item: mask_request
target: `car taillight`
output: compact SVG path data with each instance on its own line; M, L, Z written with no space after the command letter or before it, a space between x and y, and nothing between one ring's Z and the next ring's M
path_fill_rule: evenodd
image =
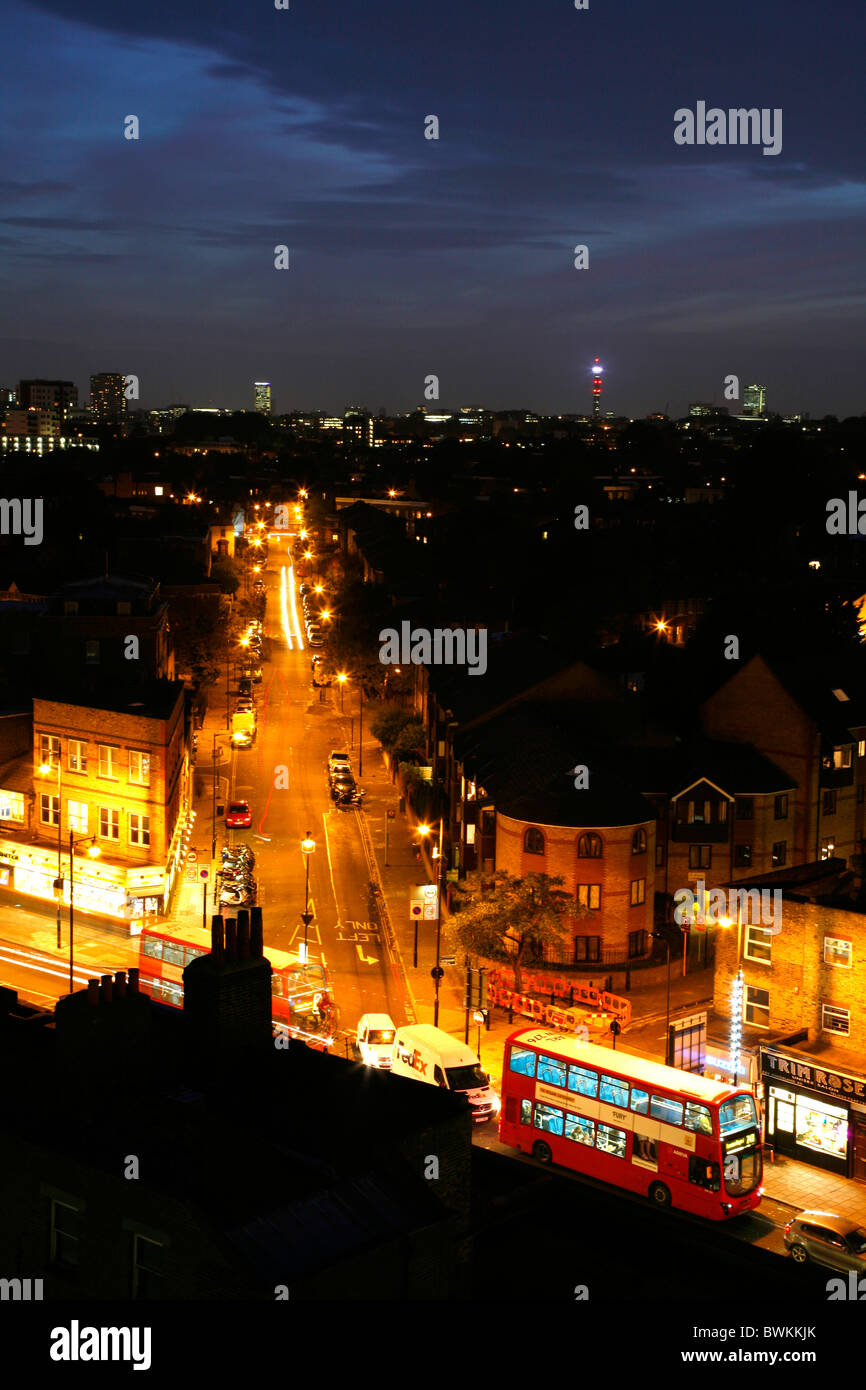
M793 1224L793 1222L789 1221L784 1228L784 1233L785 1235L789 1234Z

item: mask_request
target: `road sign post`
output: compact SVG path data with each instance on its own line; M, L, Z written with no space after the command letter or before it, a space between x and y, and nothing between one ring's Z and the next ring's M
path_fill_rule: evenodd
M202 884L202 904L203 920L202 927L205 932L207 929L207 895L208 889L209 869L205 867L197 872ZM194 851L190 851L190 855L194 855Z

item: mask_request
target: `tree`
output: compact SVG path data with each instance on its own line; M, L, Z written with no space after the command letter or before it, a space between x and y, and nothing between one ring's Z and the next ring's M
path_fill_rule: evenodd
M425 732L424 727L419 721L407 722L400 731L393 745L393 754L398 761L402 761L423 752L425 740Z
M404 728L411 723L411 716L408 711L392 706L386 706L371 720L369 728L372 734L381 744L386 751L391 752Z
M219 556L213 560L210 577L213 582L220 584L223 592L232 594L236 593L241 583L241 573L240 568L229 556Z
M534 873L519 877L498 869L492 876L473 875L454 889L455 910L450 923L465 952L510 964L514 968L516 990L520 993L522 986L522 966L525 958L534 956L545 942L562 946L568 943L570 919L586 914L561 887L564 881L563 877Z

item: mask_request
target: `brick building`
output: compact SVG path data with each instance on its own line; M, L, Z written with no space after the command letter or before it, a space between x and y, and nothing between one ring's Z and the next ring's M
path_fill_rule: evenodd
M714 1012L730 1022L735 1006L734 979L741 970L743 1048L753 1077L763 1088L765 1138L782 1153L847 1176L866 1180L866 921L864 901L843 896L855 883L842 860L828 860L738 883L738 887L782 890L782 924L778 934L741 919L717 932L714 984Z

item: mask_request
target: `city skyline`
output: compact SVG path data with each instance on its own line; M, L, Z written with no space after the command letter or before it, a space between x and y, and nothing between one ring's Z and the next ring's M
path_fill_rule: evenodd
M719 53L715 22L683 2L629 16L626 34L618 9L529 11L517 6L439 9L434 26L387 0L372 44L368 18L341 4L322 17L293 8L250 17L220 0L207 27L164 4L124 13L102 0L85 0L72 16L54 0L35 6L15 1L7 29L21 59L9 76L4 229L9 281L0 350L0 376L76 376L108 363L140 378L142 402L215 399L245 408L250 382L264 375L281 384L279 410L362 399L406 412L422 399L427 376L439 376L439 400L486 399L494 409L527 399L542 413L581 412L589 395L588 368L597 354L610 375L609 401L619 414L684 413L689 400L723 400L725 377L770 382L774 410L848 416L866 409L862 380L863 96L852 55L864 17L828 12L817 30L779 1L730 11L731 35L745 34ZM702 103L784 112L782 149L770 159L756 146L678 145L675 112ZM285 245L289 269L275 270L275 247ZM437 140L424 138L432 114L441 122ZM125 139L125 122L135 115L139 139ZM803 42L808 37L809 81L803 84ZM587 246L588 268L576 269L578 246Z

